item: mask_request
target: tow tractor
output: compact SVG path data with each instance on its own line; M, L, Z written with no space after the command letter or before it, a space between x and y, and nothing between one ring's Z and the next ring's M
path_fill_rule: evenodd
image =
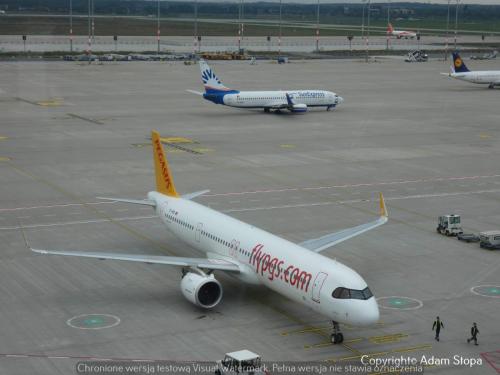
M257 354L245 349L243 350L227 353L226 354L224 359L220 361L217 361L217 368L215 371L216 375L248 374L263 375L266 373L261 366L261 357Z
M463 233L463 230L461 226L461 220L460 215L455 215L451 214L449 215L445 215L439 216L438 225L436 229L438 233L448 236L456 236Z

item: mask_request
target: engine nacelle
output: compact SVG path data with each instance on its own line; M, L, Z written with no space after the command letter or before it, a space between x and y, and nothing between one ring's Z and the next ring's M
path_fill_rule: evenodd
M293 104L291 110L293 112L306 112L307 110L307 105L302 103L298 103L300 104Z
M215 278L213 275L203 276L197 273L189 272L181 279L181 291L187 300L196 305L207 309L215 307L222 299L223 291L221 284Z

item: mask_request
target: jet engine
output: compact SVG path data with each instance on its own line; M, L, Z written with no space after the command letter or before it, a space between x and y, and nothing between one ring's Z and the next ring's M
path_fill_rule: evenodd
M291 111L294 112L306 112L307 110L307 105L305 104L299 103L297 104L293 104L291 107Z
M202 275L197 273L187 272L181 281L181 290L186 299L192 303L198 306L209 309L214 307L221 301L223 293L223 289L218 280L217 281L213 275Z

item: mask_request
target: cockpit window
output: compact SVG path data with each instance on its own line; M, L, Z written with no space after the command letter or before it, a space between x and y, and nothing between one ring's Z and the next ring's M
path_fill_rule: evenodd
M342 287L338 287L333 291L332 296L333 298L340 299L352 299L367 300L373 296L373 295L368 287L367 286L364 290L360 290L350 289Z

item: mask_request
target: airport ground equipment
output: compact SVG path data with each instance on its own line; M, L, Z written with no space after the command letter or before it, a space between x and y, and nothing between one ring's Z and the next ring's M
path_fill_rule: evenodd
M480 242L480 246L481 248L485 248L491 250L500 249L500 232L499 230L496 230L492 231L488 231L482 232L479 234Z
M245 349L246 350L242 350L229 353L226 353L225 357L222 361L217 361L217 367L215 374L219 375L240 374L253 374L257 375L261 374L265 374L261 367L261 357L257 354Z
M474 55L469 58L472 60L487 60L494 59L497 57L498 53L496 50L489 53L486 53L482 55Z
M448 214L450 215L445 215L439 216L438 221L438 225L436 229L438 233L448 236L455 236L464 232L461 226L461 219L460 215Z
M480 240L479 236L475 234L469 233L461 233L457 235L457 239L468 243L473 242L479 242Z
M405 60L407 62L424 62L428 61L428 55L423 51L419 50L415 50L410 52L409 52Z

